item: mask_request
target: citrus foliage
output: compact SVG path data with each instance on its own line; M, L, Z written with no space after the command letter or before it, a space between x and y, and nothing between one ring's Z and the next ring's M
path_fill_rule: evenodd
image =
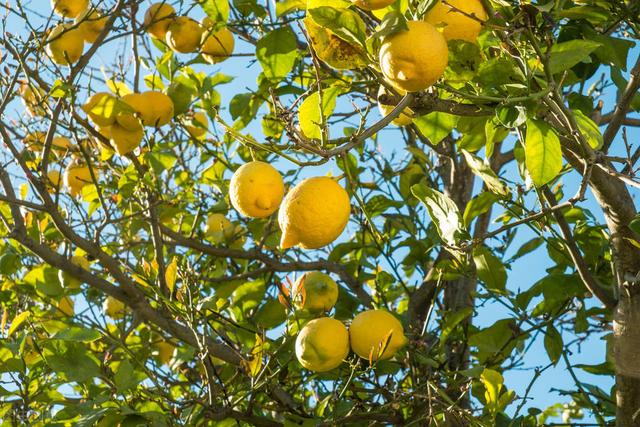
M619 384L639 392L637 354L640 332L615 330L625 343L589 365L572 363L571 351L602 336L614 346L609 324L635 323L614 315L614 306L640 308L633 296L640 267L640 221L630 195L639 187L633 143L617 135L622 125L637 126L639 65L633 65L638 28L636 3L599 1L511 2L502 0L450 1L236 0L162 2L53 0L53 13L38 1L17 0L4 6L12 26L2 37L0 193L0 380L0 417L5 425L370 425L539 425L560 414L568 422L588 414L602 424L616 415L616 393L582 381L576 371L612 377L617 364ZM549 359L531 374L531 385L551 367L564 363L574 381L557 387L572 403L541 408L527 389L509 389L508 373L522 364L531 345L541 343ZM548 261L539 281L511 275L511 267L542 256ZM299 278L316 270L331 276L329 296ZM617 407L620 426L636 410L632 391ZM606 217L586 208L590 185ZM237 83L246 67L257 77L249 88ZM489 321L473 322L486 306L496 308Z

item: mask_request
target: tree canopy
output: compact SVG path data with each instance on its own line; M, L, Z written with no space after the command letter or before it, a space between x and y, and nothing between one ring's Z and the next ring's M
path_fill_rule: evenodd
M640 3L634 1L380 0L104 0L12 0L1 5L0 138L0 415L1 425L160 426L315 426L332 425L535 426L555 422L626 426L640 425L640 267L639 162ZM555 384L556 405L540 405L533 389L538 379L563 365L570 381ZM605 339L607 349L592 363L575 362L576 353ZM512 387L508 376L524 368L530 375L522 387ZM544 347L545 362L530 366L527 353Z

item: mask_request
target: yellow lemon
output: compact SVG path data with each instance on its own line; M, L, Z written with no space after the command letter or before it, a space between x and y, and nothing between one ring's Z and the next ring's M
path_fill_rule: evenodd
M215 64L223 61L230 57L233 53L235 44L233 34L228 28L224 28L216 32L212 32L208 29L204 30L202 37L201 52L204 59L211 64Z
M103 311L105 314L113 319L118 319L123 318L126 312L126 308L123 302L111 296L108 296L103 303Z
M365 10L375 10L382 9L394 3L396 0L353 0L353 3L358 7Z
M56 191L60 188L62 178L62 174L57 170L51 170L47 171L48 186L48 190L50 193L54 193Z
M169 342L159 342L157 345L157 349L158 359L161 364L168 364L172 357L176 348L174 345Z
M424 19L428 22L438 27L442 27L444 36L448 40L465 40L475 44L482 27L481 21L485 21L488 17L480 0L447 0L446 4L441 1L437 2L433 8L428 11ZM478 19L474 19L467 15L473 15Z
M409 108L405 108L405 110L396 118L391 122L398 126L405 126L410 125L413 121L413 111ZM380 113L383 117L391 113L395 106L391 105L386 105L379 102L378 105ZM378 94L378 97L388 94L387 93L384 86L380 86ZM407 92L399 91L399 94L403 95Z
M65 170L63 177L64 183L70 194L75 197L81 194L84 186L93 183L91 176L91 172L87 166L77 162L72 162ZM94 170L96 174L98 173Z
M82 282L69 273L59 269L58 277L63 287L71 289L80 289ZM76 255L71 258L71 262L87 271L90 267L90 263L84 256L80 256Z
M70 24L59 24L52 30L47 39L46 52L54 63L61 65L70 65L76 62L82 55L84 48L84 40L81 32Z
M52 149L60 151L65 151L71 148L72 144L68 137L57 136L52 139Z
M108 19L106 16L102 16L97 10L90 10L88 9L79 16L75 21L78 26L78 28L81 33L84 40L89 43L94 43L97 38L103 30Z
M63 17L68 18L75 18L88 8L89 0L51 0L51 5L54 12Z
M237 228L222 214L216 213L208 216L206 226L205 234L209 240L215 243L220 243L233 237Z
M448 64L448 49L446 39L433 25L423 21L408 21L408 30L395 33L385 38L380 49L379 57L381 70L386 78L394 87L407 92L414 92L423 90L434 84L443 74Z
M148 8L144 17L144 25L148 33L154 38L162 40L165 38L168 28L175 16L175 9L164 1L163 2L155 3Z
M379 359L381 360L388 359L394 356L398 349L404 346L407 342L402 325L398 319L386 310L368 310L357 315L352 321L349 329L350 341L351 347L356 354L365 359L378 360L378 356L379 352L388 340L388 344L386 348Z
M191 18L185 16L181 16L174 19L169 26L165 37L168 45L173 51L180 53L187 53L196 52L200 45L203 32L203 29L199 23Z
M349 335L347 330L343 323L332 318L322 317L308 322L299 333L297 337L295 346L297 358L301 365L307 369L318 372L325 372L338 367L349 353Z
M74 301L68 296L63 296L59 301L57 305L57 313L58 315L62 314L66 316L73 316L74 312Z
M115 123L116 117L119 113L118 105L118 99L110 93L104 92L98 92L91 96L85 103L82 108L90 119L97 125L104 128L110 126Z
M350 206L349 195L334 179L327 177L312 177L304 180L287 193L281 207L278 219L282 234L280 245L283 250L297 245L306 249L317 249L329 244L339 237L346 226L350 213Z
M306 273L299 278L294 285L292 298L294 303L298 309L303 309L313 313L325 312L331 310L336 303L338 298L338 285L328 274L315 271Z
M45 91L40 88L35 88L27 84L22 84L19 90L22 100L22 102L29 114L33 117L42 116L46 115L48 105L48 101L46 97Z
M203 112L199 111L195 112L189 120L189 124L185 125L185 128L190 135L195 139L201 139L205 137L208 131L208 116Z
M128 114L123 114L118 116L115 123L109 127L109 136L111 145L119 155L123 156L135 150L141 143L144 136L144 130L142 125L139 120L135 116Z
M134 93L125 95L122 100L136 111L145 126L156 127L164 126L170 122L174 114L174 106L173 102L169 96L161 92L155 91L147 91L140 93Z
M46 136L45 132L36 131L25 136L23 143L28 150L34 152L38 152L43 149ZM53 138L51 144L51 149L55 151L65 151L71 148L72 144L70 140L65 137L57 136Z
M272 166L264 162L258 161L253 161L243 165L236 170L231 179L229 193L231 203L238 212L247 217L260 218L266 217L272 214L277 210L284 195L284 185L282 177L278 171Z

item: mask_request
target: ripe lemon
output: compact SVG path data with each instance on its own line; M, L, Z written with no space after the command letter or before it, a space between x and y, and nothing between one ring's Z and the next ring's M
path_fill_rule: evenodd
M159 342L157 345L158 359L161 364L168 364L172 357L176 348L174 345L169 342Z
M277 210L284 195L284 185L282 177L278 171L272 166L264 162L258 161L253 161L243 165L235 171L231 179L229 193L230 200L235 209L243 215L248 217L259 218L263 218L272 214Z
M201 52L204 59L211 64L215 64L223 61L230 57L233 53L235 44L233 34L228 28L224 28L216 32L212 32L205 24L206 20L202 22L206 29L203 33L202 38Z
M59 301L57 305L57 315L61 314L69 317L74 315L74 301L68 296L63 296Z
M299 278L294 285L292 298L295 306L301 310L307 310L312 313L321 313L331 310L337 301L338 297L338 285L328 274L315 271L306 273Z
M443 74L448 63L448 49L446 39L433 25L423 21L408 21L408 30L395 33L385 38L380 50L379 57L381 70L386 78L394 87L407 92L414 92L423 90L435 83Z
M51 5L54 12L63 17L68 18L75 18L88 8L89 0L51 0Z
M235 237L239 237L239 227L236 226L222 214L218 213L215 213L208 216L206 226L205 234L208 239L214 243L217 244L221 243L225 241L229 241Z
M82 282L70 274L62 270L59 270L58 275L60 281L63 287L71 289L77 289L81 287ZM71 258L71 263L77 265L86 270L90 269L90 262L83 256L76 255Z
M197 139L203 139L207 135L209 122L208 117L204 112L198 111L191 116L187 125L185 125L185 128L192 138Z
M118 102L117 98L111 94L106 92L99 92L92 95L85 103L82 108L90 119L97 125L104 128L110 126L115 123L116 117L119 113L117 106Z
M169 96L161 92L155 91L147 91L140 93L134 93L125 95L122 100L136 111L145 126L156 127L164 126L170 122L174 114L174 106L173 102Z
M116 119L116 123L109 127L109 134L110 142L117 154L123 156L135 150L141 143L144 136L144 129L138 118L130 114L121 114Z
M405 110L396 118L391 122L398 126L405 126L410 125L413 121L413 111L409 108L405 108ZM386 105L379 102L378 105L380 114L384 117L391 113L395 106L393 105ZM380 86L378 93L378 97L387 94L387 92L384 87L385 86ZM399 94L403 95L407 92L399 91Z
M55 192L60 188L62 177L61 173L57 170L51 170L47 171L48 186L48 190L51 194Z
M48 101L46 97L45 91L40 88L34 88L27 84L22 84L18 92L21 96L23 104L30 116L34 117L46 115L46 111L48 106Z
M169 26L165 38L168 45L173 51L180 53L189 53L197 51L200 45L203 33L203 29L199 23L191 18L185 16L181 16L174 19Z
M404 334L403 327L399 320L386 310L368 310L357 315L352 321L349 330L351 347L356 354L363 358L367 359L378 360L378 354L384 345L390 334L389 342L381 356L380 360L388 359L394 356L397 350L406 344L407 340Z
M437 2L433 8L428 11L424 19L428 22L438 27L443 27L443 31L444 37L448 40L465 40L472 43L476 43L477 39L483 25L477 20L473 19L466 15L473 15L481 21L485 21L488 17L480 0L447 0L446 4L441 1Z
M175 16L175 9L170 5L165 2L160 2L152 4L147 10L144 17L144 25L148 33L153 37L161 40L165 39L168 28Z
M108 296L103 303L103 311L105 314L113 319L118 319L123 318L126 312L126 308L123 302L113 297Z
M394 3L396 0L353 0L353 3L358 7L365 10L375 10L382 9Z
M46 52L54 63L61 65L70 65L76 62L82 55L84 48L84 40L81 32L71 24L59 24L51 31L47 39Z
M349 353L349 335L347 330L343 323L332 318L324 317L309 321L298 334L295 345L297 358L301 365L307 369L317 372L325 372L338 367Z
M98 11L88 9L79 16L75 21L78 26L78 28L81 33L84 40L89 43L94 43L97 38L104 28L108 19L106 16L102 16Z
M75 197L82 193L82 188L86 185L92 184L91 172L87 166L77 162L72 162L65 170L63 177L64 183L70 194ZM98 173L94 170L96 174Z
M306 249L315 249L320 248L334 241L342 232L346 226L350 213L350 206L349 195L334 179L327 177L312 177L304 180L289 191L282 204L278 218L280 227L283 233L280 244L281 248L286 249L297 245Z
M36 131L25 136L23 143L26 149L32 152L38 152L43 149L46 136L45 132ZM57 136L53 138L51 144L51 149L55 151L66 151L72 147L72 143L67 137Z

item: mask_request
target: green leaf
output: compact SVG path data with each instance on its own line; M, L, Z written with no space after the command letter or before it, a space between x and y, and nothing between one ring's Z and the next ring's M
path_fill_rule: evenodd
M265 77L273 79L281 79L287 76L291 71L298 56L297 49L297 40L295 35L289 26L279 28L268 33L257 42L256 47L256 56L262 66Z
M596 150L602 147L603 143L603 137L597 124L583 113L582 111L578 110L574 110L573 113L579 129L591 147Z
M366 44L366 26L364 22L356 12L348 9L337 9L327 6L323 6L312 9L309 9L308 12L317 24L326 28L345 41L353 43L364 48Z
M425 185L417 184L411 187L412 192L425 206L440 236L445 243L451 246L455 246L462 240L468 237L461 215L454 201L444 194Z
M24 311L15 316L11 322L11 325L7 333L7 336L11 336L31 315L31 311Z
M486 164L483 160L471 153L463 149L462 152L468 165L473 172L482 179L489 190L498 196L507 199L511 198L511 191L507 185L498 177L488 164Z
M383 38L398 32L408 30L407 21L405 17L402 13L396 11L392 11L385 14L385 15L373 36L374 37Z
M62 354L57 354L47 357L47 363L55 371L64 374L67 380L81 383L92 379L100 375L100 368L94 357L90 356L86 349L82 348L83 344L77 344L68 342L63 344L68 346Z
M134 374L134 370L131 364L128 359L125 359L121 362L120 362L114 376L114 381L118 391L122 392L132 388L137 384L138 380Z
M200 0L200 5L209 18L216 24L225 23L227 22L229 18L230 8L228 0Z
M544 338L544 346L550 360L554 365L558 362L563 350L563 340L561 335L555 327L548 324Z
M489 210L498 199L498 197L493 193L485 191L479 194L468 202L463 215L464 225L468 228L472 221L477 217L489 211Z
M587 5L565 9L559 12L559 16L565 18L577 20L582 19L586 20L594 24L605 22L612 16L608 10L595 6Z
M101 334L97 330L89 329L73 326L64 329L56 333L52 338L58 340L78 342L87 343L95 341L101 338Z
M268 298L264 304L258 309L254 319L257 325L267 330L272 329L280 325L286 321L287 317L286 311L282 304L277 300L273 298Z
M503 262L498 258L486 247L481 246L474 249L473 255L474 261L479 279L483 282L488 289L495 292L502 293L506 292L506 287L507 273Z
M321 139L321 131L320 127L321 119L319 96L319 92L314 92L305 99L301 104L298 111L299 122L302 132L307 138L314 139ZM340 86L333 86L323 90L322 99L322 114L326 120L332 113L335 107L337 97L341 90Z
M555 179L562 169L562 156L560 140L554 129L542 121L528 120L527 127L525 149L526 167L533 181L536 186L541 186Z
M480 377L481 381L485 388L485 395L484 395L487 406L496 408L502 388L504 383L504 379L502 375L498 372L494 370L486 368L482 373Z
M282 1L277 1L275 9L276 13L276 17L280 17L294 11L301 10L305 10L307 2L304 0L284 0Z
M414 118L414 123L422 134L433 144L437 144L450 134L457 124L460 117L446 113L440 112L433 112L428 114L415 119Z
M439 339L439 344L442 346L446 341L448 337L458 324L468 317L473 314L473 307L466 307L462 309L453 313L447 313L447 314L441 326L441 333Z
M627 70L627 60L629 51L635 46L635 43L630 40L606 36L593 31L588 34L588 39L592 40L601 44L601 46L594 51L595 56L604 63L621 68L623 70Z
M462 133L462 137L458 143L458 147L472 152L476 152L485 146L487 142L486 135L486 124L489 118L467 117L462 117L458 122L457 128L460 133Z
M551 74L555 74L568 69L581 62L587 61L591 53L601 46L601 43L590 40L573 40L557 44L552 47L549 60L549 66Z

